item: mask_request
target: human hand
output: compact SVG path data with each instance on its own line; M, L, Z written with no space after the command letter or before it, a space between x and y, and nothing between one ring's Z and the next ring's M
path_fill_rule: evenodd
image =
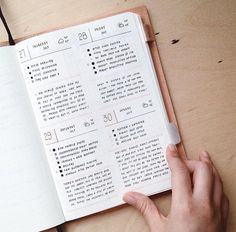
M169 145L167 149L167 160L171 171L172 191L172 202L170 211L168 216L164 216L150 199L141 193L131 192L126 193L123 197L124 201L133 206L143 215L149 227L151 232L225 232L229 208L229 201L223 191L222 181L207 152L201 152L199 156L199 161L193 160L185 160L181 159L174 145Z

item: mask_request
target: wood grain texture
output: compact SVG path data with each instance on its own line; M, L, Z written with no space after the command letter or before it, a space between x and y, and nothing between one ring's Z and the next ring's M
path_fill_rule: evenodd
M209 151L215 164L222 176L225 190L230 200L230 213L228 225L228 232L236 232L236 186L234 182L236 175L236 151L235 147L236 135L236 13L236 0L230 0L147 0L79 0L23 0L0 0L4 13L15 38L27 36L53 28L63 27L85 21L91 18L105 14L115 10L122 10L144 4L148 7L153 25L164 70L172 98L188 157L196 158L198 150L205 149ZM134 210L129 207L122 207L117 209L91 216L68 223L64 227L65 232L88 232L92 231L101 232L109 231L116 232L144 232L148 229L141 216ZM166 193L153 198L163 212L167 213L170 205L170 194ZM0 23L0 42L6 40L6 35Z

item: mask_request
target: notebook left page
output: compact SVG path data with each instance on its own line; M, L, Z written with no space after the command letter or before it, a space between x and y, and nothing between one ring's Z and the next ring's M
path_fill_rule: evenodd
M30 106L23 81L21 76L17 61L15 57L15 47L0 47L0 127L0 225L1 231L8 232L16 231L17 232L29 232L43 230L64 222L64 218L51 177L48 170L47 163L44 158L44 151L42 147L33 115Z

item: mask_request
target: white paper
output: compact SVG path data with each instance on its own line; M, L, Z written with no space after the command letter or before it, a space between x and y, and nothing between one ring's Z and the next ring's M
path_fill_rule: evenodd
M125 191L132 190L140 191L150 195L170 188L170 175L165 156L166 147L170 142L170 137L167 127L168 121L149 51L146 43L139 17L131 12L73 27L41 35L19 43L16 47L19 61L43 142L62 207L67 220L73 219L103 210L122 203L122 195Z
M65 220L50 173L38 131L21 74L16 58L14 47L1 47L0 50L0 225L1 231L8 232L28 232L37 231L52 227L63 222Z

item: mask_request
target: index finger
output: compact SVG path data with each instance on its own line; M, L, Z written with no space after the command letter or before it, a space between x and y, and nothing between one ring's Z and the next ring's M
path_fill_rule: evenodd
M167 149L167 159L171 173L172 193L173 204L177 203L180 204L186 202L186 198L187 200L192 194L192 185L190 175L190 173L188 169L178 153L174 145L169 145Z

